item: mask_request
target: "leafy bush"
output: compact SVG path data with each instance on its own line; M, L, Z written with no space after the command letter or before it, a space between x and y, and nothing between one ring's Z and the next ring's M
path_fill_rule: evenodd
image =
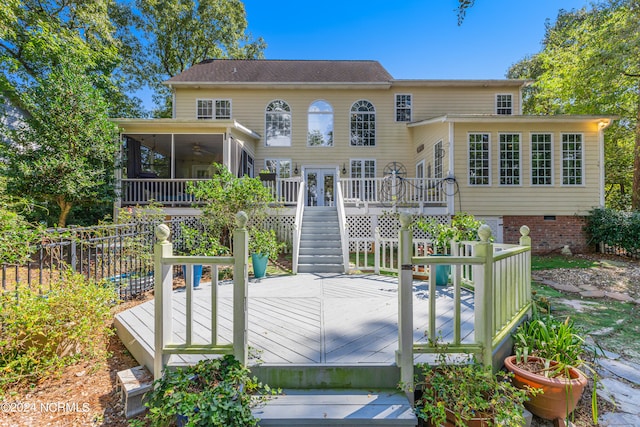
M254 254L268 255L271 260L278 260L278 254L284 249L285 245L283 242L278 242L275 231L271 229L267 230L263 230L252 226L249 233L249 249L248 247L249 254Z
M427 219L421 218L415 222L414 226L418 229L426 233L433 239L436 253L446 253L451 240L460 241L469 241L478 239L478 229L484 222L475 219L473 215L463 212L459 212L452 217L451 224L443 224L433 219Z
M4 208L0 208L0 264L22 264L29 260L30 256L35 250L35 243L40 234L40 230L29 223L20 215Z
M22 289L17 300L14 293L4 293L0 297L0 388L30 382L35 382L45 377L61 373L62 368L79 360L95 357L106 352L104 337L113 332L107 327L107 320L111 317L110 308L115 302L116 295L113 288L90 282L80 275L67 271L57 282L52 283L52 290L44 294L32 289Z
M230 354L222 358L199 361L195 366L165 371L162 378L154 382L154 388L147 396L146 406L150 408L146 418L154 426L166 426L180 418L186 421L187 426L225 427L232 426L256 426L259 420L255 418L250 410L262 401L259 397L278 393L249 375L249 370Z
M590 213L585 230L590 236L589 242L594 244L603 243L609 246L621 248L630 253L637 252L640 248L640 212L630 212L620 211L608 208L595 208Z

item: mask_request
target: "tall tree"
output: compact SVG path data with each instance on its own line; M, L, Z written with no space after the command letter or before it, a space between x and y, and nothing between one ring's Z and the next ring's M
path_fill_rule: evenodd
M14 129L3 128L4 137L9 143L1 145L5 152L0 155L7 160L5 173L8 177L7 188L16 194L24 195L41 202L53 202L59 207L58 226L63 227L73 204L89 204L112 199L112 185L118 133L117 128L108 118L108 105L105 101L100 90L95 87L86 66L70 60L51 67L46 78L37 78L35 84L23 92L21 100L29 115ZM56 37L52 35L51 42L55 43Z
M547 25L542 51L512 66L508 73L511 78L534 78L535 82L525 92L524 108L527 113L540 114L609 114L619 116L620 120L607 132L606 145L607 160L606 177L608 195L621 197L612 204L619 206L631 187L631 209L640 209L640 0L611 0L586 9L567 11L561 10L555 23ZM631 168L628 159L633 159ZM626 181L632 175L631 182Z
M141 18L141 32L144 34L147 54L140 63L148 76L149 85L156 93L154 99L160 108L155 114L161 116L171 116L171 97L168 89L161 82L208 58L234 58L238 59L261 58L266 45L262 37L254 40L247 30L246 12L243 3L237 0L136 0Z

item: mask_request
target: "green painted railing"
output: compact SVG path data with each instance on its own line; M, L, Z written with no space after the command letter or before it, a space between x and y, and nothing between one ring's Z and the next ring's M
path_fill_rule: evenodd
M520 245L495 245L490 241L491 229L484 224L479 230L480 241L453 243L451 257L414 256L412 232L410 228L411 218L410 214L401 214L398 249L399 289L399 348L397 356L397 363L401 370L401 382L408 384L413 383L414 363L414 354L443 352L474 354L485 366L493 366L493 352L528 312L531 306L531 266L529 229L525 226L521 227ZM435 272L435 265L452 265L454 310L453 317L453 339L444 348L438 340L436 325L437 314L435 274L429 274L429 315L427 332L429 340L428 344L416 344L413 337L413 265L428 265L430 272ZM474 342L462 342L461 293L463 284L472 288L474 293Z
M246 225L248 218L244 211L236 214L237 226L233 236L233 256L174 256L172 244L169 240L170 229L163 223L156 228L156 237L158 241L154 248L155 288L154 303L155 333L154 378L159 379L172 354L232 354L243 364L247 364L248 344L248 326L247 305L248 283L248 236ZM193 266L197 264L212 267L211 299L212 303L211 326L210 343L194 343L193 336ZM233 265L233 337L231 343L222 344L218 343L217 282L217 269L218 265ZM186 277L185 338L183 342L176 342L173 332L173 265L187 265Z

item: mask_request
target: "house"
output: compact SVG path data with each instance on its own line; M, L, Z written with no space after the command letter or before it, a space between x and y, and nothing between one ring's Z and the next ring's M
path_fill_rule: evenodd
M164 205L168 215L187 215L195 213L193 197L186 192L186 182L210 177L212 161L222 163L239 176L255 176L264 169L276 173L275 181L267 182L285 205L278 215L289 227L297 223L301 212L311 212L324 206L336 208L349 228L341 237L353 247L354 238L371 238L376 227L386 234L396 233L396 227L385 225L385 212L404 210L445 219L462 210L488 222L497 242L517 243L521 224L530 226L534 253L553 251L566 245L578 252L589 249L582 231L585 216L592 208L604 205L604 164L603 131L613 120L608 116L534 116L522 114L522 89L530 82L521 80L395 80L377 61L253 60L206 60L164 82L174 92L172 119L116 119L122 130L124 165L119 203L126 206L156 200Z

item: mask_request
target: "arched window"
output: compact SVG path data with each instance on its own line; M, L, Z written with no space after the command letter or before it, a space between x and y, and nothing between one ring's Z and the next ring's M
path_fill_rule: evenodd
M319 100L313 102L310 106L308 112L308 135L307 142L308 146L321 146L326 147L333 146L333 110L330 104L325 101Z
M352 105L350 115L350 127L351 139L350 144L353 146L375 146L375 107L369 101L363 100L359 100Z
M265 133L266 137L265 144L267 146L291 146L291 111L289 106L284 100L275 100L267 104L265 116Z

